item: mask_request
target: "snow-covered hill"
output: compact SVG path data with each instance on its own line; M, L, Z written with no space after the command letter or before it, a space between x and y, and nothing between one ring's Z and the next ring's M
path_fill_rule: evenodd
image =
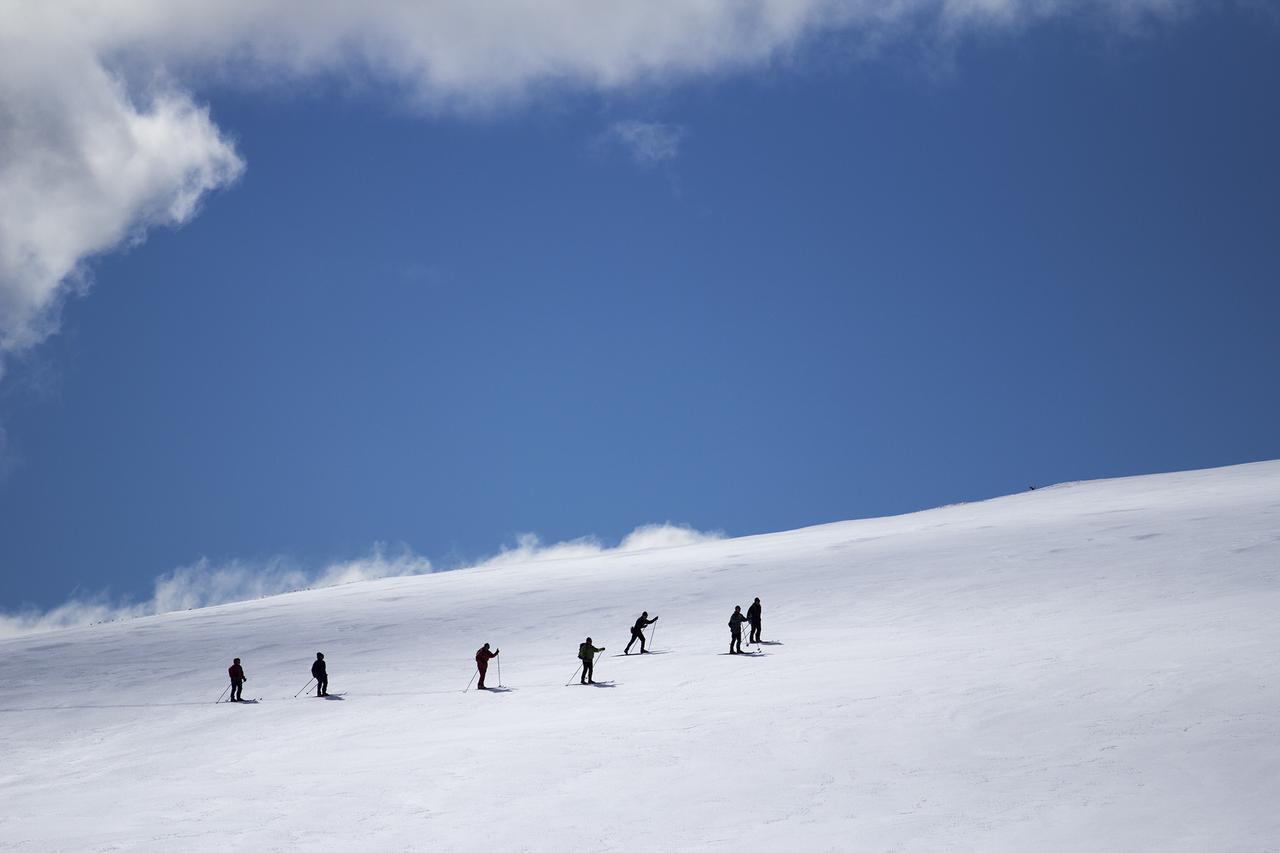
M0 848L23 850L284 850L288 849L429 850L1278 850L1280 842L1280 462L1216 470L1077 484L909 515L652 551L375 581L0 642ZM758 594L765 606L764 655L728 657L728 615ZM504 692L464 693L474 651L485 640L501 647ZM565 687L587 634L609 649L596 671L611 687ZM642 609L658 614L655 656L615 658ZM316 651L325 651L337 700L295 699ZM215 704L232 656L242 657L256 705Z

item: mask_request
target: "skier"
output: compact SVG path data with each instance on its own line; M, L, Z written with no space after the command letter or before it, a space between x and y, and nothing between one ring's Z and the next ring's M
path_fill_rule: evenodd
M660 618L656 616L650 620L646 610L637 620L631 629L631 638L624 650L624 654L629 654L629 650L638 639L640 643L640 654L646 653L645 645L646 641L643 631L647 626L656 622Z
M485 690L485 679L489 660L498 656L501 650L490 651L490 644L486 642L475 654L475 659L479 674L478 689Z
M751 627L748 643L754 643L759 644L761 641L762 608L760 598L756 597L753 604L748 608L747 617L750 623Z
M232 665L229 667L228 672L231 682L231 696L229 701L234 702L241 701L242 687L244 682L247 680L239 658L235 658Z
M585 642L580 645L578 656L582 663L582 671L581 684L594 683L593 678L594 656L599 653L605 651L605 647L597 648L592 645L592 638L587 637Z
M742 653L741 642L741 626L743 622L747 621L747 617L742 614L740 605L738 605L731 616L728 624L731 631L731 637L730 654L738 654Z
M327 696L327 688L328 682L326 665L323 653L317 652L316 659L313 663L311 669L311 673L317 684L317 691L316 695L318 698Z

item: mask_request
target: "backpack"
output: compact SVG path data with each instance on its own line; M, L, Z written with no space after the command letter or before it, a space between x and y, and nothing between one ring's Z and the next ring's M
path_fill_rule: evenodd
M579 660L587 661L592 659L592 648L590 644L585 643L580 644L579 655Z

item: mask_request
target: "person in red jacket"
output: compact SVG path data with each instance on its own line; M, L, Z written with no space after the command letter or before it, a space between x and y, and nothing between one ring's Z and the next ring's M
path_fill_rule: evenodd
M489 660L498 656L501 650L490 651L490 644L486 643L475 653L475 659L479 674L478 689L486 689L485 684L485 679Z
M239 658L235 658L228 671L231 682L231 696L229 701L236 702L241 700L241 696L243 683L247 680Z

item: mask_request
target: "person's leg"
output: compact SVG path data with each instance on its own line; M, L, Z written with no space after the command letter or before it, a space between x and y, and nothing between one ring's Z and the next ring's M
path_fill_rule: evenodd
M237 680L234 684L232 692L236 701L240 701L242 697L243 680Z
M633 629L631 638L624 650L624 654L628 654L632 646L635 642L637 638L637 634Z
M584 665L584 673L587 683L593 683L594 660L589 662Z
M585 684L587 680L588 672L588 666L587 662L583 659L581 667L581 674L580 683Z
M485 689L485 679L487 671L487 666L480 666L478 669L479 676L478 685L478 689Z
M645 653L646 649L646 640L643 632L638 633L638 638L640 642L640 652L641 654Z

